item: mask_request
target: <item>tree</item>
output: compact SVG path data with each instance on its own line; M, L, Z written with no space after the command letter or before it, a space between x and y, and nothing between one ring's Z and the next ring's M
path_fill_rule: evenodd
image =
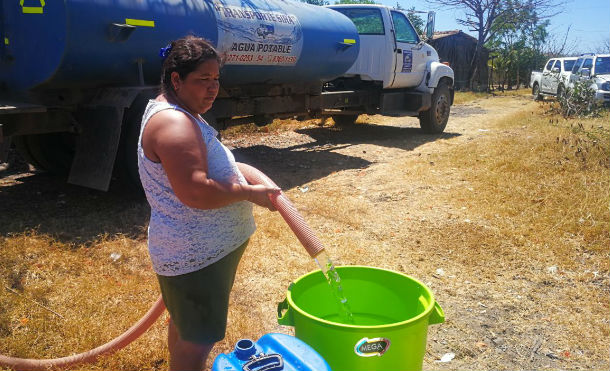
M498 18L492 25L492 36L484 46L491 51L491 55L494 59L494 67L497 67L496 74L500 76L502 90L507 83L509 89L514 85L518 86L528 78L533 68L546 61L546 56L542 55L541 48L548 36L547 28L549 24L548 20L540 21L535 9L511 7L511 9ZM507 17L512 21L504 21Z
M469 74L471 85L476 72L476 67L479 63L482 48L491 39L495 37L497 32L505 26L516 25L522 20L523 11L527 11L536 18L534 23L538 23L542 18L549 17L558 14L557 8L564 4L564 0L431 0L437 4L454 8L464 9L465 17L456 19L458 23L467 27L469 31L477 32L477 42L474 54L471 63Z
M426 25L426 21L418 15L417 14L423 12L420 12L416 11L414 6L407 10L407 16L416 30L419 35L423 35L425 32Z
M551 35L547 38L541 53L546 56L557 57L569 55L573 55L577 54L578 44L574 41L568 43L568 37L572 26L569 26L566 31L564 35ZM537 65L538 68L542 68L546 60L541 60Z
M600 54L606 54L610 53L610 38L607 38L602 41L600 46L597 49L597 53Z
M421 17L416 14L421 13L427 13L422 11L417 11L413 5L409 10L401 6L399 2L397 2L394 9L406 12L408 18L414 27L416 31L419 35L423 35L425 31L426 22Z

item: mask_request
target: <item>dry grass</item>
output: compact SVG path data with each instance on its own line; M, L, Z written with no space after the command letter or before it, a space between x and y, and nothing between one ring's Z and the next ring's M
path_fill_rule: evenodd
M454 270L467 280L488 280L496 289L484 285L483 295L457 287L441 287L437 290L452 295L458 294L483 303L495 302L489 309L473 308L485 314L470 319L475 323L484 323L487 331L477 332L456 325L459 334L482 338L480 344L498 345L493 338L500 338L500 345L507 346L508 351L495 352L492 360L477 368L510 369L510 360L538 356L531 350L544 345L541 354L560 357L566 363L550 367L597 369L608 364L609 309L610 181L610 114L594 120L566 120L553 116L546 116L540 107L533 112L523 112L492 124L489 135L446 153L430 156L436 172L448 176L459 174L459 183L447 189L441 202L459 207L456 214L449 213L437 237L441 245L456 247L447 254ZM422 176L426 183L443 188L443 178L429 172ZM481 350L471 344L462 349L464 354L478 355ZM516 362L517 369L524 368L524 362ZM482 335L492 333L487 343ZM493 324L494 320L503 322L501 326Z
M448 137L437 139L444 147L428 152L393 151L399 154L363 169L344 170L307 182L308 193L295 188L286 190L338 263L384 267L414 275L431 287L447 314L446 324L431 327L425 369L599 369L608 364L609 315L609 280L610 116L592 120L562 120L536 109L486 124L490 133L471 141ZM145 230L148 210L142 201L132 201L122 196L98 194L44 180L38 184L24 177L0 189L0 205L9 205L0 215L0 354L39 358L64 356L93 348L123 332L145 313L159 293L146 251ZM278 214L256 209L258 229L241 262L231 301L227 338L216 347L212 356L229 351L239 338L255 339L269 332L292 332L275 323L276 303L282 300L289 282L316 268ZM113 356L78 368L89 370L166 370L165 316L146 335ZM445 351L457 353L454 361L443 365L435 362Z
M503 92L499 91L495 91L492 93L483 92L463 91L456 91L454 97L454 104L463 104L471 102L477 100L487 98L494 96L518 96L531 95L531 90L526 88L514 90L506 90Z

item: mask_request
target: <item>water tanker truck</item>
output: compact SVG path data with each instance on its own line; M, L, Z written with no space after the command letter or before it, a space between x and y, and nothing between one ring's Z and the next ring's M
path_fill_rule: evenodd
M136 0L110 1L66 0L62 1L14 0L0 2L0 162L4 161L12 143L26 160L41 169L66 174L70 183L107 191L113 173L120 173L137 183L136 143L143 111L147 101L158 94L161 64L159 50L172 40L191 34L206 38L223 54L225 63L221 73L221 90L213 107L206 115L207 122L220 129L247 122L263 125L279 117L319 118L331 116L338 125L352 124L360 114L379 114L391 116L418 116L424 133L441 133L445 128L453 98L453 70L439 61L437 52L420 38L404 12L379 5L335 5L323 7L287 0Z

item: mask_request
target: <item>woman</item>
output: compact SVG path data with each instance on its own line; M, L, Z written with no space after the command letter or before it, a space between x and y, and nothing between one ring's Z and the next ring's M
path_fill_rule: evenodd
M170 315L168 342L170 354L170 370L201 370L214 343L224 338L226 326L229 296L238 263L250 237L255 229L252 212L252 203L274 210L268 196L281 190L260 185L249 185L239 171L229 150L218 141L217 132L202 119L201 115L210 109L219 91L219 78L220 58L214 48L203 39L191 36L173 42L161 51L164 58L161 80L161 94L149 103L144 114L138 148L139 173L151 210L148 238L149 253L158 278L163 298Z

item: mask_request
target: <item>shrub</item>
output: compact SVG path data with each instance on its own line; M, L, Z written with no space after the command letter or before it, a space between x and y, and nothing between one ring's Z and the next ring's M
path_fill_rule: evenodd
M558 110L555 104L553 109L558 111L564 118L573 117L598 117L603 107L595 100L595 92L590 85L590 81L583 80L585 81L576 81L572 88L568 89L565 94L558 96L557 100L559 104Z

